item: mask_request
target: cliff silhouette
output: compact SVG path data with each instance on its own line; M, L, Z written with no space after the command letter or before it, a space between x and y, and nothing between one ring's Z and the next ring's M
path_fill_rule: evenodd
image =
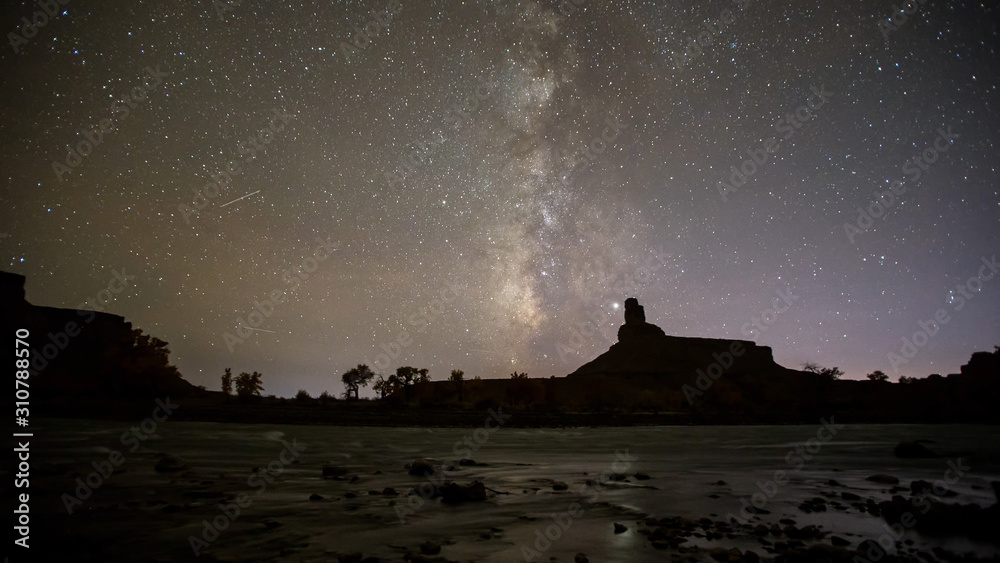
M120 316L97 311L58 308L33 305L26 300L24 275L0 271L0 307L4 312L2 322L5 335L13 336L18 329L27 329L29 337L19 339L28 343L30 383L33 400L43 401L57 397L80 398L84 397L111 398L184 396L203 392L180 377L179 373L168 361L169 350L166 342L144 334Z

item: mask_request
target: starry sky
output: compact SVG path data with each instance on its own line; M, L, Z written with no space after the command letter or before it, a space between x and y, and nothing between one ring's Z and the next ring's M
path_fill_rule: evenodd
M29 302L72 308L88 301L169 342L172 360L187 380L216 390L223 370L263 372L266 394L341 392L339 374L363 361L388 375L399 365L427 366L436 381L461 368L468 377L505 377L514 369L538 377L566 375L613 344L626 297L637 296L649 320L673 335L750 339L771 347L779 364L839 366L852 379L878 369L896 377L956 372L972 352L1000 346L1000 278L981 268L1000 250L998 6L993 2L927 2L889 24L893 3L795 2L791 6L752 0L640 2L480 0L228 2L68 1L42 19L42 4L21 0L4 4L2 179L0 241L4 269L26 275ZM941 308L949 315L907 362L891 367L890 357ZM107 291L116 273L134 278ZM22 16L44 24L26 30Z

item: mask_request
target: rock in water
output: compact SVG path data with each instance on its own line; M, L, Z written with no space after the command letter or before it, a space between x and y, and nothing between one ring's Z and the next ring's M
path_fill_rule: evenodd
M441 549L441 545L429 540L420 545L420 551L426 555L436 555L440 553Z
M899 479L893 476L884 474L876 474L868 477L865 479L868 481L881 484L896 485L899 483Z
M449 504L457 504L465 502L476 502L486 500L486 493L485 486L482 482L474 481L470 485L464 486L449 482L440 488L440 493L442 497L442 502Z
M169 454L164 454L155 465L154 468L157 472L175 472L184 470L188 468L187 464L182 461L181 459Z
M347 469L334 466L327 465L322 467L322 476L325 478L339 478L344 476L348 473Z
M410 475L419 476L423 476L434 473L434 468L430 463L423 459L417 459L408 465L408 471Z
M895 456L901 458L933 458L938 456L920 443L920 441L915 441L911 442L902 442L896 445L894 449Z

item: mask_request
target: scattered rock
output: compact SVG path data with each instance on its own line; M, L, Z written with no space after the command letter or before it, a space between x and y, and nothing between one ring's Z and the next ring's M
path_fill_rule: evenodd
M382 492L381 494L387 496L398 496L397 492L394 488L390 487L385 487Z
M850 492L844 491L840 493L842 499L850 501L856 501L861 500L861 496Z
M831 536L830 539L832 545L840 547L845 547L851 543L847 540L838 536Z
M357 496L355 493L351 492L347 492L345 493L344 494L344 498L351 499L357 498L355 497Z
M638 480L648 480L651 478L647 473L643 472L638 472L633 476Z
M774 559L775 563L823 562L826 563L852 563L855 554L841 547L836 547L823 544L816 544L807 548L786 546L781 551L783 553Z
M895 485L899 483L899 479L893 476L884 474L877 474L869 476L865 479L868 481L882 484Z
M349 471L345 468L338 467L334 466L326 465L322 467L322 478L331 478L338 479L346 475Z
M915 480L910 483L910 488L911 494L915 495L930 491L932 491L933 487L931 483L927 481L923 480Z
M589 560L585 554L581 553L577 553L574 559L574 563L589 563Z
M1000 538L995 533L1000 527L1000 505L984 508L974 504L965 505L934 502L923 500L916 504L899 496L893 496L891 501L879 503L880 512L887 523L901 522L907 512L911 515L906 518L911 518L916 515L915 526L917 531L923 534L937 537L962 536L1000 544Z
M488 464L476 462L476 461L471 459L465 458L461 458L458 463L459 466L487 466Z
M423 459L417 459L407 466L408 471L410 475L419 476L423 476L434 473L433 465Z
M815 497L804 501L797 507L802 511L806 513L819 512L826 512L827 510L826 500L819 497Z
M157 462L154 467L155 471L163 473L172 472L176 472L188 469L188 465L181 460L181 459L169 454L164 454Z
M921 442L924 440L909 442L902 442L896 445L894 449L894 453L896 457L913 459L926 458L934 458L939 456L927 448Z
M558 491L563 491L568 489L570 487L565 482L557 481L555 481L552 486L553 490Z
M485 486L482 482L474 481L468 485L464 486L449 482L442 486L439 490L443 502L449 504L457 504L465 502L477 502L486 500L486 493Z
M615 524L614 522L614 533L616 534L620 534L625 532L629 529L624 525L616 522Z
M324 497L318 494L314 493L309 496L309 500L312 501L319 501L324 499Z
M429 555L435 555L439 554L441 550L441 546L438 544L429 540L420 545L420 550L422 554Z

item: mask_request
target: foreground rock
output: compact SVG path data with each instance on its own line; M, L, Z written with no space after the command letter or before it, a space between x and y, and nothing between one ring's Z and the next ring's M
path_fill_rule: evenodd
M466 502L478 502L486 500L486 491L485 486L482 482L474 481L468 485L464 486L451 482L447 483L440 488L439 492L443 502L449 504L458 504Z
M902 442L896 445L894 449L894 453L896 457L913 459L928 458L934 458L939 456L927 448L919 440L911 442Z
M431 463L423 459L418 459L407 465L408 474L415 476L425 476L434 473L434 468Z
M155 471L165 473L182 471L188 469L188 465L179 458L169 454L164 454L157 462L154 467Z
M974 505L946 504L927 499L908 500L896 495L891 500L879 503L880 513L890 526L900 524L906 528L914 528L922 534L939 537L962 536L978 540L988 541L1000 546L1000 537L996 532L1000 527L1000 503L987 508Z

